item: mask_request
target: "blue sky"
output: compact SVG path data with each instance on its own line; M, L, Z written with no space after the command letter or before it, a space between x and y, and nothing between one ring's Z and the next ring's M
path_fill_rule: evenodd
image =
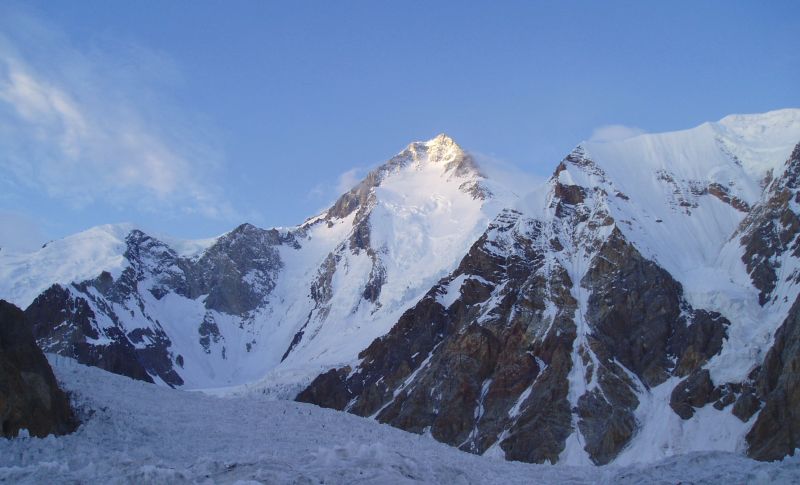
M134 222L151 231L186 238L209 237L247 220L262 226L294 225L328 205L340 190L411 142L446 132L487 163L544 176L582 139L631 131L655 132L686 128L733 113L745 113L800 106L800 39L797 35L800 2L575 2L245 2L81 1L51 0L0 4L0 220L0 247L27 248L101 223Z

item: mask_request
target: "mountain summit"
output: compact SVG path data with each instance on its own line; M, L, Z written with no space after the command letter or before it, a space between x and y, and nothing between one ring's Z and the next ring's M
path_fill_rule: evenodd
M486 198L489 194L487 190L481 187L480 181L485 178L472 157L468 154L451 138L443 133L426 142L416 142L409 144L407 148L377 168L369 172L367 176L354 187L340 197L324 215L328 218L344 218L361 206L367 205L376 196L375 188L383 185L387 179L405 178L406 182L402 188L414 190L409 184L416 184L419 190L428 190L453 180L460 180L459 188L477 198ZM405 177L400 176L405 173Z

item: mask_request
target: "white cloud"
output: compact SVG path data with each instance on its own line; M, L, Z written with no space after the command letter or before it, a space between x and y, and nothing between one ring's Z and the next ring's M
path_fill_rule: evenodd
M322 202L325 206L318 209L321 211L327 209L331 203L350 190L354 187L362 180L366 173L366 169L359 167L354 167L337 176L335 181L329 180L323 183L318 183L309 190L306 195L306 199Z
M194 121L175 108L162 96L160 83L173 81L179 76L171 63L162 56L139 47L126 45L122 55L111 47L109 51L76 47L59 31L37 19L21 13L4 11L5 20L0 20L0 143L4 148L0 156L0 168L11 175L19 185L79 207L97 202L110 204L116 207L167 213L189 213L216 219L231 219L238 217L214 179L220 168L221 155L204 133L197 133ZM114 60L125 56L125 61Z
M336 187L336 191L338 195L344 194L354 187L355 185L359 183L362 178L361 174L362 170L356 167L346 171L339 175Z
M482 172L486 175L488 179L496 182L520 196L528 193L546 181L547 177L523 170L517 166L493 155L474 151L471 152Z
M589 140L593 142L600 142L619 141L637 136L646 133L645 131L637 127L616 124L614 125L606 125L596 128L593 132Z

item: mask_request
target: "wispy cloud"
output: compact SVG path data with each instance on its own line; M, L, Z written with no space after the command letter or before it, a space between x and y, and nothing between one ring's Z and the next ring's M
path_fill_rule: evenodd
M204 133L198 133L193 120L170 104L168 97L161 95L165 83L177 82L180 73L164 55L130 44L95 46L77 46L57 28L18 10L4 8L0 13L0 143L4 147L0 157L0 168L15 179L16 184L65 202L75 208L94 203L107 203L117 207L166 213L192 214L215 219L234 219L237 215L214 178L221 168L221 153Z
M595 142L600 142L619 141L637 136L646 133L645 131L637 127L616 124L600 126L594 130L589 140Z
M526 171L515 165L494 155L490 154L472 151L471 153L477 162L480 169L490 180L499 183L502 187L506 187L518 196L523 196L537 187L546 181L545 176Z
M363 170L360 168L356 167L346 171L339 175L336 190L339 195L347 192L362 180Z
M324 204L329 204L343 194L347 192L360 182L366 174L367 169L360 167L354 167L343 172L337 176L336 180L317 184L308 191L307 195L307 199L318 201ZM319 209L321 210L328 209L327 205Z

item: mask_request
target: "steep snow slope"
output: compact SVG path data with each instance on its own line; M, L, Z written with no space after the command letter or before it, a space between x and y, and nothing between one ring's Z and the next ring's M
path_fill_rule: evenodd
M385 333L404 310L414 303L433 283L453 269L457 261L511 196L483 176L472 159L449 137L441 135L429 141L415 143L370 174L327 211L297 227L262 230L246 224L216 238L200 241L183 241L153 237L129 225L103 226L54 242L31 254L0 254L0 295L29 310L44 348L124 374L163 383L193 388L227 386L255 381L272 371L306 382L323 369L349 362L373 339Z
M692 454L646 466L594 468L558 467L505 462L463 453L425 437L409 434L362 418L298 403L265 400L254 396L232 399L211 398L200 394L159 388L77 364L62 358L53 359L55 371L82 411L84 423L75 434L56 438L0 440L0 480L16 483L69 482L96 483L414 483L628 483L790 483L800 479L800 460L793 458L775 463L762 463L725 453Z

